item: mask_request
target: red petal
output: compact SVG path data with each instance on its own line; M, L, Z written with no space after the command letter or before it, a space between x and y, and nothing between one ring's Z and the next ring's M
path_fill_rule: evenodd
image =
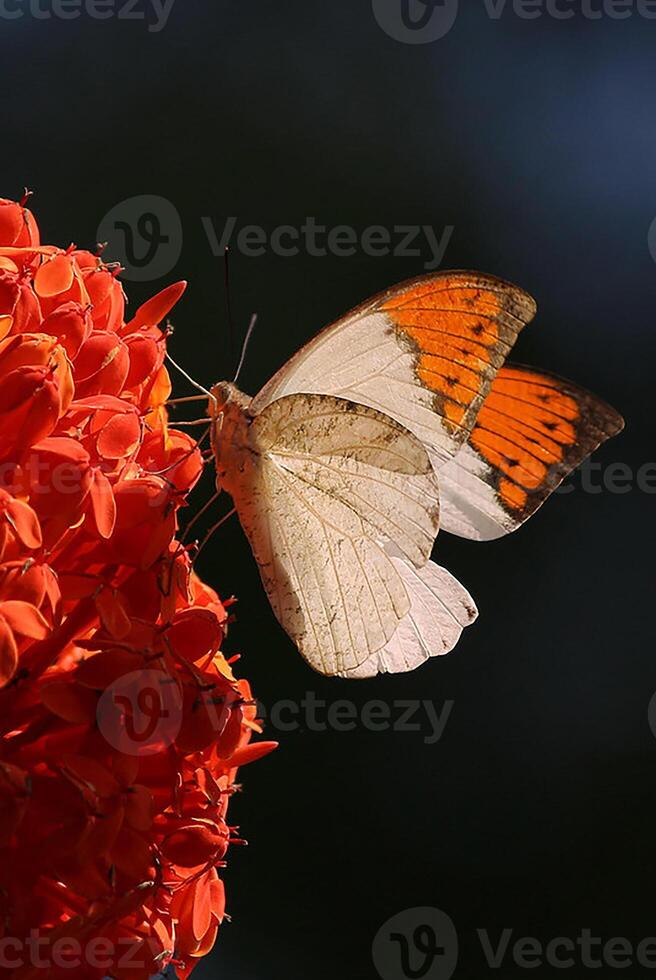
M96 446L98 453L104 458L112 460L124 459L132 455L138 447L141 439L141 426L138 416L134 413L117 416L110 419L103 427L99 435Z
M129 876L136 884L146 880L150 877L150 871L152 867L152 857L150 848L147 842L140 834L128 827L123 827L112 853L113 860L119 870Z
M59 582L63 598L68 601L73 600L77 600L93 595L99 585L98 578L94 575L88 575L84 573L64 572L59 572Z
M151 623L157 622L161 611L162 597L156 575L152 572L144 572L142 573L134 573L121 589L121 594L129 614L135 617L137 616Z
M129 369L129 354L123 342L114 334L102 332L95 332L82 345L75 361L74 370L76 389L79 399L98 394L116 395L120 393L124 385Z
M193 906L195 895L195 890L192 881L177 890L172 899L170 912L177 924L176 947L179 954L188 954L196 949L198 944L193 935Z
M0 614L0 688L4 687L13 677L18 663L18 652L16 642L11 628Z
M238 748L242 735L242 724L243 716L242 711L234 708L234 705L229 715L228 721L216 745L216 751L220 758L228 760L232 759Z
M73 412L80 411L91 411L102 410L120 414L134 411L134 406L119 397L99 394L95 396L82 399L77 399L71 403L69 411Z
M167 638L173 652L178 656L193 662L203 659L210 653L216 652L219 648L223 639L223 630L215 615L207 609L192 609L181 612L166 632Z
M163 335L158 331L159 337L159 344L155 338L142 334L128 335L125 340L130 356L130 370L126 382L126 388L133 388L141 384L154 373L158 371L164 356L164 350L161 340Z
M162 849L168 859L179 867L190 868L201 866L211 859L222 859L227 849L227 839L225 834L221 834L215 826L187 826L173 833L162 842Z
M126 789L132 786L135 782L139 773L140 763L139 758L135 756L128 756L117 752L111 759L111 768L113 773L123 788Z
M64 254L59 254L53 258L45 261L39 268L34 280L34 289L38 296L45 298L54 296L68 291L73 283L74 275L73 264L70 257Z
M21 333L40 332L39 327L41 320L41 314L40 305L37 297L27 283L21 283L19 291L19 295L14 312L14 330Z
M116 504L111 483L102 471L98 469L93 470L90 492L93 516L99 533L103 538L107 539L111 537L115 526L116 518Z
M59 456L63 459L82 465L89 463L89 456L79 442L74 439L67 437L56 437L54 436L43 439L32 446L33 451L50 453Z
M187 288L187 281L181 281L167 287L138 308L134 317L126 326L125 333L134 332L143 326L154 326L162 322L179 300Z
M225 909L226 901L224 883L216 876L211 882L211 891L212 913L220 924L225 916Z
M126 821L133 829L144 832L148 831L152 825L154 814L154 807L152 794L146 787L138 785L130 788L126 796L125 804L126 808L125 815Z
M119 598L113 590L104 587L96 597L96 605L104 628L116 639L123 639L131 633L132 623Z
M23 545L30 549L40 548L42 544L42 537L40 525L36 514L30 506L16 499L15 499L6 505L5 512L8 520L15 531L17 536Z
M15 459L33 444L49 436L54 429L59 419L62 405L57 382L45 368L34 368L22 367L4 378L0 387L0 425L2 452L3 456L9 454Z
M17 241L23 229L24 223L23 210L19 204L15 202L7 200L0 200L0 246L7 246L14 245Z
M37 608L31 604L20 600L8 600L0 603L0 614L15 632L27 637L38 640L45 639L50 633L50 628L46 620Z
M79 755L66 755L63 760L63 767L67 774L72 775L77 781L92 789L99 797L108 798L118 794L120 787L113 775L102 765L93 759Z
M212 915L210 880L207 874L201 877L196 883L193 907L192 924L192 928L195 939L199 942L203 939L210 927Z
M138 655L125 650L107 650L85 660L77 667L75 675L76 680L85 687L100 691L104 690L122 677L144 668L144 658Z
M69 302L62 305L53 311L41 324L40 331L56 337L58 341L64 348L71 359L77 355L81 345L91 335L93 324L89 310L77 303Z
M215 944L218 933L218 925L213 924L208 931L199 945L190 955L197 959L201 959L211 952Z
M63 680L56 680L42 686L39 693L40 698L44 706L52 713L63 720L73 724L89 724L95 720L97 708L97 697L95 693L72 682Z
M93 268L86 268L84 272L84 277L85 285L91 302L96 309L101 307L106 301L115 285L115 280L110 271L106 268L98 264L98 259L94 257L92 260L94 264Z

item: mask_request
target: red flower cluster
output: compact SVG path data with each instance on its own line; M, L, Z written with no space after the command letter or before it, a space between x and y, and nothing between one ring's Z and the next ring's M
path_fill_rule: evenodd
M224 890L218 873L234 835L225 820L237 768L271 750L273 743L247 744L257 726L248 683L236 680L220 651L228 616L217 595L193 574L188 553L175 539L178 512L202 472L202 454L190 436L168 428L166 406L171 387L164 364L166 335L158 328L184 290L184 282L167 288L125 321L125 298L115 270L90 252L41 245L35 220L24 204L0 200L0 975L20 980L38 976L142 980L174 963L182 978L212 946L224 914Z

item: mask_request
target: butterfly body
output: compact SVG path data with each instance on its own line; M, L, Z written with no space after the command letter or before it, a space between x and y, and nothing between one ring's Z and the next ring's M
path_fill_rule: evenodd
M244 472L256 463L250 437L250 427L253 419L248 410L252 398L242 392L232 383L224 381L216 384L211 391L210 408L211 428L210 433L215 462L217 490L226 490L234 499L239 492L240 485L244 483Z
M448 272L413 280L377 296L316 336L252 399L228 382L213 387L210 408L218 487L231 495L260 570L262 581L278 620L312 667L324 674L358 678L413 669L431 657L448 652L478 615L473 600L455 577L429 560L439 527L475 540L490 540L514 530L537 509L568 472L624 423L613 409L573 384L529 368L503 365L517 334L536 312L533 300L523 291L494 277L468 272Z

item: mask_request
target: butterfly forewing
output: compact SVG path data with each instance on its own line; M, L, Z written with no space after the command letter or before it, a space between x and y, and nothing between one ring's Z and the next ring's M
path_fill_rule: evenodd
M365 404L393 418L418 437L436 465L452 457L468 437L494 377L524 325L534 317L535 303L524 291L493 277L469 272L448 272L413 280L384 292L320 333L280 370L254 400L254 411L258 411L273 400L293 392L311 392L331 394Z

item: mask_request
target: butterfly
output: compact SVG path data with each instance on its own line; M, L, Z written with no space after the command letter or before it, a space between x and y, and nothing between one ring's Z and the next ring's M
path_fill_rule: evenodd
M275 616L311 667L325 675L355 678L412 670L431 657L449 652L478 613L470 594L450 573L430 560L439 529L474 540L492 540L513 531L535 512L568 473L605 440L622 430L623 418L605 403L572 383L538 370L504 363L520 331L536 315L535 301L520 288L491 276L473 272L449 271L411 280L379 294L323 330L286 363L253 399L227 381L213 386L210 399L211 433L218 489L229 492L257 562Z

